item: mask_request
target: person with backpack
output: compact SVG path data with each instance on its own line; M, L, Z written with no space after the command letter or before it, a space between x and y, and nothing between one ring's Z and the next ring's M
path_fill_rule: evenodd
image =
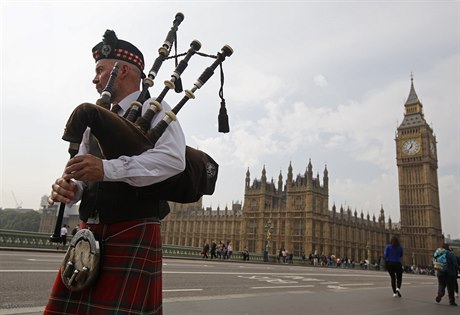
M459 297L459 288L458 281L459 275L457 274L456 278L455 276L454 288L455 294L455 298L458 299ZM458 272L460 272L460 257L456 255L457 262L458 268Z
M437 277L438 281L438 290L437 295L435 299L438 304L442 299L445 294L445 290L447 286L449 300L449 304L453 306L457 306L455 299L454 293L455 289L455 284L457 276L458 264L455 255L451 252L448 244L444 243L441 247L436 249L433 255L433 265L436 272Z
M403 256L403 248L400 243L398 238L395 236L393 236L390 241L390 244L387 244L384 252L384 256L386 263L386 267L391 279L391 284L393 292L393 297L402 297L400 290L402 283L402 274L403 270L401 260Z

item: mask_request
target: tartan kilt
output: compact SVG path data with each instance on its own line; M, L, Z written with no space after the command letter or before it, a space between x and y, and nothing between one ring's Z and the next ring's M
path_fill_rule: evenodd
M77 292L72 292L62 283L60 271L59 271L53 286L44 314L153 314L162 315L162 251L161 244L160 223L147 220L136 220L108 225L89 225L91 230L100 241L112 236L106 241L102 242L101 268L99 276L90 288ZM117 235L113 235L126 229L127 230Z

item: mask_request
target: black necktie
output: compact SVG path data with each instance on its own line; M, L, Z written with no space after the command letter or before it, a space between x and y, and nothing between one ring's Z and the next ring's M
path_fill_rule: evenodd
M120 110L122 109L120 105L118 104L114 104L111 109L111 112L117 113L118 115L119 110Z

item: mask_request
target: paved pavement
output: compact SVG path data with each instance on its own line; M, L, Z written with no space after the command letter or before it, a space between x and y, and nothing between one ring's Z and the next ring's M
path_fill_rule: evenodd
M427 276L404 274L403 279L402 298L393 298L389 283L389 276L384 272L335 268L326 268L277 264L250 264L239 261L235 262L202 260L164 259L163 272L163 288L164 314L237 314L338 314L342 315L353 314L392 314L416 315L423 314L460 314L460 307L449 306L446 297L439 305L434 301L437 279L432 276ZM55 252L41 253L0 251L0 314L42 314L50 289L63 255Z
M339 290L332 292L316 292L312 290L294 290L287 289L281 292L265 293L257 293L250 295L211 296L201 299L196 298L171 300L166 299L164 306L164 314L255 314L336 314L345 315L349 314L358 315L390 315L402 314L407 315L460 314L460 308L448 305L445 299L439 304L434 303L433 286L403 289L403 298L393 298L389 292L388 288L363 288L343 291Z
M460 308L449 306L445 300L438 304L434 303L433 292L433 287L427 287L403 290L404 297L400 298L393 298L388 293L388 288L364 289L357 289L350 291L340 291L325 293L316 293L311 290L286 290L282 292L245 294L198 296L183 298L164 298L164 314L195 314L199 315L214 314L228 315L259 314L269 315L290 314L338 314L345 315L349 314L358 315L390 315L401 314L408 315L459 314ZM42 314L43 307L35 307L12 310L8 311L0 310L0 314L24 314L35 315Z

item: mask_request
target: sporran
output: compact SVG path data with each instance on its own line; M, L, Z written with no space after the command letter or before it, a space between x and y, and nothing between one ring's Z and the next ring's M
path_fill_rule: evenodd
M101 250L99 241L97 241L93 233L88 229L80 229L72 239L61 266L61 278L64 284L69 290L74 292L83 290L91 286L98 276L101 264Z

